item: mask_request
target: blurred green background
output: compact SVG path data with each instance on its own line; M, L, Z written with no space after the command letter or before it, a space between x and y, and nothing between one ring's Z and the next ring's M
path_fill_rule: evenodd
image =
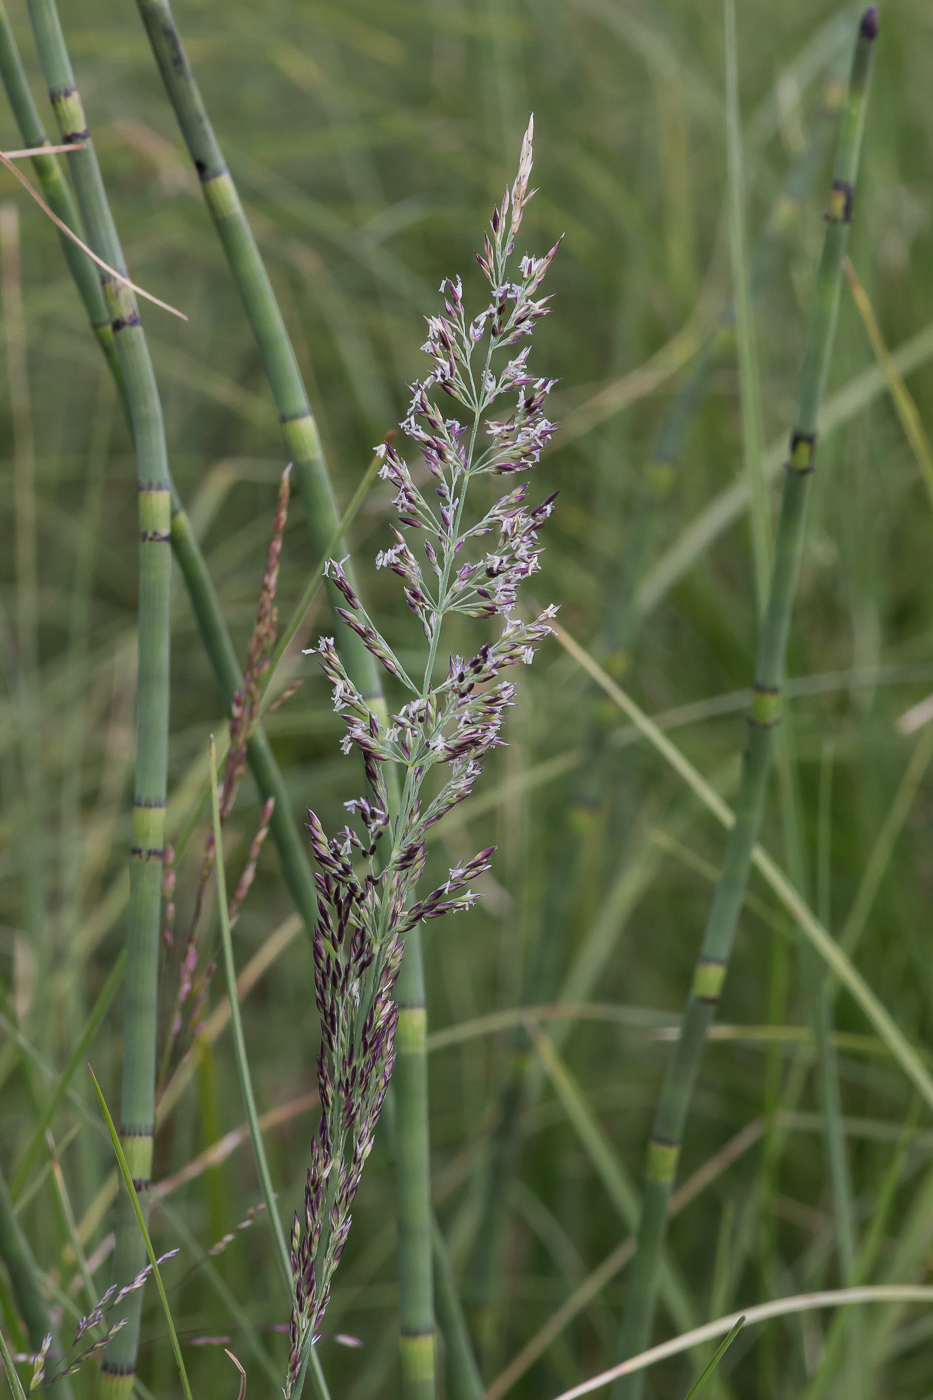
M743 508L704 534L690 529L742 476L741 427L734 348L726 328L696 376L697 354L730 298L721 10L717 0L346 0L339 4L182 0L175 14L293 335L343 504L383 435L403 415L440 277L462 270L469 294L483 295L473 255L535 111L537 194L522 233L536 255L565 235L550 278L553 312L538 329L532 363L560 380L553 412L565 425L533 485L560 494L533 600L560 603L562 624L655 715L726 798L733 796L757 632L750 530ZM0 408L3 552L0 585L0 957L5 1035L0 1046L3 1165L17 1162L50 1083L35 1055L61 1068L122 943L133 758L137 490L128 436L49 223L4 174L20 223L26 359L5 338ZM556 1022L552 1032L622 1171L637 1183L666 1048L653 1032L681 1011L723 845L722 833L555 641L542 649L476 796L439 833L429 870L499 842L480 908L427 930L430 1032L515 1006L587 1001L623 1009L612 1018ZM929 740L896 721L933 688L931 502L845 289L829 390L837 423L822 439L788 671L796 683L763 839L835 933L843 929L873 852L877 877L855 961L908 1036L922 1047L933 1029ZM191 318L143 312L163 397L173 472L197 529L242 657L251 626L284 456L261 366L131 1L64 0L62 19L133 277ZM784 1116L721 1168L674 1224L670 1241L687 1315L696 1322L768 1296L841 1282L809 1024L820 974L771 894L754 882L721 1010L726 1025L798 1027L781 1041L744 1035L708 1049L681 1164L684 1179L766 1111ZM525 1031L499 1031L436 1047L430 1064L436 1200L489 1383L628 1232L596 1161L543 1072ZM834 83L845 71L859 11L824 0L739 1L737 33L764 432L778 462L793 411L828 184ZM913 346L902 367L926 423L933 401L933 108L933 10L921 0L885 4L850 253L891 347ZM320 1351L335 1394L354 1400L398 1392L390 1162L380 1142L366 1170ZM913 1093L851 1002L839 997L839 1065L859 1239L864 1241ZM299 932L258 980L243 1009L261 1111L289 1104L313 1089L317 1033L310 952ZM361 782L312 659L296 658L305 686L268 724L299 813L310 804L332 829ZM170 828L177 841L204 791L207 736L225 721L179 578L174 595ZM230 1044L223 1034L188 1057L193 1080L157 1139L157 1179L172 1174L243 1119ZM235 1385L216 1337L226 1337L248 1367L250 1398L275 1389L243 1345L241 1325L187 1247L166 1273L197 1389ZM933 1134L914 1122L868 1281L923 1281L933 1245ZM830 1316L815 1313L742 1337L716 1383L726 1394L799 1396L817 1370ZM859 1317L859 1375L837 1371L849 1394L929 1396L929 1313L877 1308ZM247 1142L153 1213L160 1249L185 1228L206 1249L245 1217L259 1195ZM618 1272L516 1382L516 1394L549 1396L613 1361L625 1280ZM393 578L372 568L388 537L390 494L376 487L351 532L370 607L403 658L421 639ZM261 1330L286 1321L261 1222L215 1259L216 1273ZM54 1124L75 1216L84 1219L110 1169L109 1147L68 1104ZM241 968L292 914L270 842L235 934ZM284 1213L298 1204L314 1114L290 1112L266 1136ZM70 1280L64 1228L47 1175L21 1211L43 1267ZM145 1312L141 1380L159 1397L178 1387L154 1293ZM286 535L279 599L286 612L316 564L296 502ZM176 949L186 935L206 828L202 820L178 867ZM249 778L229 824L228 870L237 875L259 818ZM114 1008L90 1055L112 1103L118 1090L119 1015ZM23 5L10 6L43 113L47 111ZM675 1361L652 1375L656 1394L683 1395L690 1367ZM322 603L302 635L307 646L329 625ZM9 112L0 103L0 142L20 145ZM105 1213L85 1235L92 1255L110 1228ZM177 952L165 964L166 1005L175 996ZM285 1339L259 1331L281 1370ZM15 281L7 233L4 304Z

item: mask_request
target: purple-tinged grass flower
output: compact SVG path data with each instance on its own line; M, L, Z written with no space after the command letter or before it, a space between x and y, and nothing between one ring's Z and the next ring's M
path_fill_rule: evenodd
M315 812L307 814L319 901L313 948L321 1040L317 1072L322 1111L308 1170L303 1208L295 1217L290 1245L295 1294L290 1326L288 1397L318 1334L350 1225L350 1209L372 1142L393 1067L397 1008L392 995L407 935L419 922L470 908L479 896L470 886L490 867L491 847L456 865L442 884L418 899L429 829L471 792L487 752L501 744L501 727L516 690L505 668L531 661L557 610L552 606L527 623L515 611L520 585L540 567L539 532L553 510L554 495L529 508L527 483L513 485L473 523L467 513L468 490L475 477L509 477L532 470L556 430L543 411L554 381L529 371L530 344L506 356L550 308L537 292L559 245L540 258L522 257L515 276L509 262L529 199L533 153L530 121L515 182L495 211L478 262L492 290L488 305L469 320L460 278L442 282L443 312L428 317L424 351L433 362L427 377L414 385L402 429L428 467L430 486L422 490L403 455L389 442L378 448L381 478L393 486L399 526L375 563L399 576L407 603L428 641L422 679L414 681L369 616L338 561L330 559L325 570L348 606L337 611L408 696L395 712L381 718L356 688L327 636L314 649L333 691L333 707L346 723L341 749L361 754L370 793L345 804L355 822L329 838ZM449 656L445 674L437 675L444 623L454 614L496 622L496 636L479 642L472 658ZM435 796L428 798L424 783L433 768L442 774ZM434 395L438 392L458 407L447 417Z

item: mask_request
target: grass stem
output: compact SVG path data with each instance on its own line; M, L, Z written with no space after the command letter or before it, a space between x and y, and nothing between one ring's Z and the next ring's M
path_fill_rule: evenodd
M757 841L768 786L789 629L804 536L806 507L813 468L819 410L830 359L864 123L867 90L877 30L877 8L869 7L861 21L837 151L823 250L817 275L816 295L801 378L797 417L784 484L768 601L761 629L747 741L733 824L696 966L680 1036L666 1072L652 1128L637 1249L624 1312L620 1348L623 1359L643 1351L649 1342L655 1313L667 1219L667 1205L675 1180L683 1133L709 1027L720 1000ZM641 1372L615 1380L612 1400L638 1400L645 1382Z

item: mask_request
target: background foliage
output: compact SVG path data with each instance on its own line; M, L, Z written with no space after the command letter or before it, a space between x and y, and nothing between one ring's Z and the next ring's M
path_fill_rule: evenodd
M696 349L730 296L720 4L674 0L412 0L408 3L184 0L175 13L298 348L343 504L424 367L418 349L440 277L472 266L488 212L511 176L529 110L535 110L537 196L526 217L527 242L538 254L566 234L550 279L555 311L538 330L537 364L561 381L556 413L565 422L536 489L561 491L535 593L650 712L679 727L676 741L728 799L734 791L744 722L729 697L749 683L757 634L751 537L745 513L696 551L676 578L658 569L702 509L737 480L742 458L734 349L723 346L676 464L658 462L657 435ZM122 944L133 754L136 489L129 439L48 222L7 182L20 213L26 346L9 315L16 279L8 214L4 269L6 388L0 396L4 553L0 565L2 1132L4 1166L13 1171L53 1082L35 1056L60 1069ZM518 1005L584 1000L639 1010L548 1026L613 1151L613 1169L637 1182L666 1049L654 1030L680 1013L722 848L721 833L556 642L523 679L507 738L477 794L438 834L436 866L500 842L481 907L427 931L430 1031ZM895 723L933 682L929 501L850 297L844 295L829 395L846 388L845 417L822 442L789 666L797 685L763 838L837 934L843 927L916 745ZM183 151L134 6L87 0L61 13L134 278L191 318L144 312L164 401L172 465L243 655L253 615L283 462L273 406L235 293ZM695 1322L775 1293L838 1285L841 1276L809 1028L819 973L766 887L753 885L720 1015L727 1025L801 1027L780 1041L747 1034L709 1048L686 1140L682 1179L768 1110L784 1116L713 1179L674 1223L670 1248ZM627 1232L602 1173L519 1029L436 1047L430 1061L436 1198L489 1382ZM929 75L933 18L921 0L897 0L884 10L851 255L893 349L933 323ZM845 67L856 11L831 4L743 0L738 15L750 244L772 223L786 177L825 122L825 74ZM929 796L922 746L857 950L857 965L915 1044L931 1036ZM321 1343L334 1392L358 1400L397 1389L390 1161L379 1144L365 1174L326 1327L361 1339L361 1350ZM828 146L756 279L755 310L766 442L780 441L790 423L822 225ZM222 707L178 579L174 594L170 832L200 820L178 871L176 932L186 933L209 815L202 809L208 733L223 730ZM911 1107L912 1090L844 995L839 998L840 1072L858 1235L864 1236ZM289 1103L313 1088L317 1033L309 949L300 933L285 944L243 1005L260 1109ZM315 664L296 659L305 687L268 724L298 810L311 803L331 828L359 784ZM156 1179L173 1174L242 1119L232 1053L224 1035L192 1052L193 1081L157 1138ZM152 1223L160 1249L178 1243L176 1220L206 1249L244 1218L260 1197L247 1144L179 1191ZM828 1316L771 1324L735 1347L720 1383L739 1393L798 1395L818 1367ZM933 1236L929 1130L915 1123L870 1282L923 1280ZM929 1394L925 1313L865 1312L858 1384L866 1393ZM614 1360L624 1272L553 1341L518 1387L551 1394ZM242 1326L187 1252L166 1270L177 1323L187 1340L225 1336L247 1365L251 1395L273 1389L242 1343ZM351 532L369 603L403 660L415 625L372 558L388 541L388 493L376 487ZM283 1322L272 1254L259 1226L239 1236L213 1266L257 1327ZM111 1168L110 1147L69 1102L54 1122L75 1217L84 1220ZM270 844L234 935L241 969L292 913ZM70 1279L67 1229L47 1172L21 1212L43 1267ZM299 1201L312 1119L305 1112L271 1127L266 1139L283 1209ZM141 1378L160 1397L178 1384L154 1293L145 1315ZM296 505L285 539L279 597L287 608L315 565ZM227 869L241 869L260 811L248 778L228 827ZM115 1009L90 1055L112 1103L120 1067ZM194 1386L235 1384L215 1344L188 1355ZM933 336L917 350L909 384L925 419L933 403ZM602 947L592 985L566 984L582 950ZM651 1380L661 1394L682 1394L687 1367L674 1362ZM42 93L22 7L11 7L38 96ZM103 1213L82 1241L91 1255L110 1228ZM533 1086L520 1104L508 1097L518 1066ZM483 1217L484 1172L502 1211ZM281 1371L286 1340L260 1332ZM166 1000L174 994L177 958L167 958ZM20 144L0 110L3 149ZM321 603L304 638L329 626Z

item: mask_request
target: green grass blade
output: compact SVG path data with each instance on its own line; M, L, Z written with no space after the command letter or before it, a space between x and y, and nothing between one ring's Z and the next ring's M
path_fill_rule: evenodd
M17 1199L25 1185L45 1138L45 1134L70 1088L72 1079L79 1066L85 1059L88 1048L94 1039L121 985L125 966L126 954L124 948L118 956L97 999L65 1068L60 1076L50 1099L38 1120L18 1166L11 1180L11 1194Z
M752 856L753 863L831 970L858 1004L928 1105L933 1106L933 1079L916 1051L843 950L825 929L786 875L760 846L755 846ZM558 623L554 629L562 644L638 728L724 827L730 828L734 818L731 810L694 766L627 694Z
M729 223L736 339L738 356L744 468L750 487L753 548L759 614L763 613L766 604L771 562L771 534L769 505L763 467L763 439L760 377L751 306L745 222L745 183L743 165L741 118L739 108L735 0L723 0L726 89L726 117Z
M720 1344L710 1361L685 1398L685 1400L694 1400L710 1377L746 1322L746 1317L743 1315L737 1319L732 1328Z
M117 1161L119 1170L131 1203L142 1236L164 1312L186 1400L193 1400L178 1338L156 1256L121 1142L101 1088L92 1068L88 1065Z
M236 974L228 912L216 761L215 742L211 735L210 752L211 805L216 856L218 903L224 966L230 1009L231 1030L233 1038L237 1070L246 1118L249 1125L251 1142L272 1237L278 1270L286 1295L290 1302L292 1294L292 1277L288 1248L277 1207L256 1106L246 1048L236 984Z
M26 1400L26 1395L7 1344L2 1328L0 1328L0 1352L9 1384L15 1400Z

